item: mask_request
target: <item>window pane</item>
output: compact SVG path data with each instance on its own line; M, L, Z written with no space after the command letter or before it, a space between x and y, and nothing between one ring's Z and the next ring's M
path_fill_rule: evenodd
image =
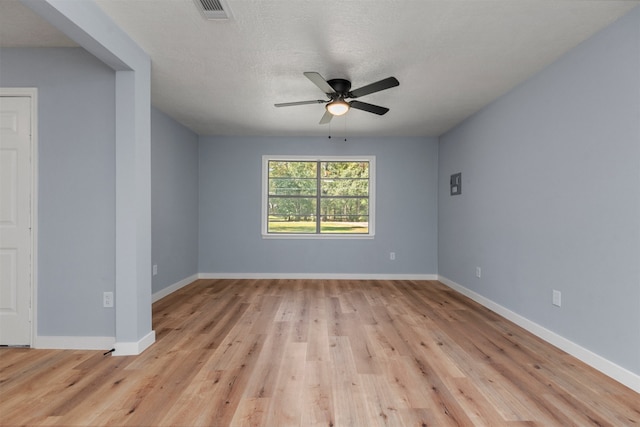
M364 161L360 162L338 161L333 162L321 162L321 174L322 178L369 178L369 162Z
M361 196L366 197L369 193L369 183L368 178L323 178L321 181L321 190L323 196Z
M267 224L268 232L273 233L316 233L316 198L303 198L269 197L268 202L269 215Z
M269 178L269 195L294 195L315 196L317 192L317 180L308 178Z
M317 162L313 161L269 161L269 177L278 177L313 178L315 179L317 175Z
M269 195L292 195L315 196L317 192L317 162L291 161L269 161Z
M350 220L364 221L368 219L369 212L368 209L368 199L352 198L321 198L321 205L320 214L324 220L332 221L336 218L343 217L350 217Z
M350 234L368 234L368 218L360 216L334 216L329 220L321 219L321 233Z
M321 200L321 233L352 233L350 234L368 233L368 199L354 198L323 198Z

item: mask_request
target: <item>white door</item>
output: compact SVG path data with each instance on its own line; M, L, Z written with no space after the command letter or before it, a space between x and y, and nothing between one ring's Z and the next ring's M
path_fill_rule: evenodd
M31 215L32 172L31 159L32 146L31 117L31 97L1 96L0 101L0 345L31 345L31 288L32 284L31 271L32 254Z

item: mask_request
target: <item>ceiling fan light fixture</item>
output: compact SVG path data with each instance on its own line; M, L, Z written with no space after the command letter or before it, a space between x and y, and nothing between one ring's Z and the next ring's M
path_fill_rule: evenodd
M335 116L340 116L346 114L350 108L350 104L345 101L341 99L337 99L328 103L326 106L328 112Z

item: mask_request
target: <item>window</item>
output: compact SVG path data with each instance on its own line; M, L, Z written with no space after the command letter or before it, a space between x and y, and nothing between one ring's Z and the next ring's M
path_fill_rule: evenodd
M325 157L321 158L304 156L291 157L287 156L263 156L263 186L262 233L264 237L349 238L372 238L374 233L375 156L356 157Z

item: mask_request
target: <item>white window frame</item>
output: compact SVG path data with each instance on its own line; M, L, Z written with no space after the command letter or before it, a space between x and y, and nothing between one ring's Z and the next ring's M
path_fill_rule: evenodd
M320 156L298 155L294 156L290 155L262 155L262 197L261 224L262 238L269 239L373 239L375 235L375 179L376 175L375 156ZM290 161L318 161L333 162L331 161L356 162L361 161L369 163L369 197L368 201L369 211L368 234L342 234L328 233L324 234L308 233L268 233L268 189L269 161L277 161L275 160Z

